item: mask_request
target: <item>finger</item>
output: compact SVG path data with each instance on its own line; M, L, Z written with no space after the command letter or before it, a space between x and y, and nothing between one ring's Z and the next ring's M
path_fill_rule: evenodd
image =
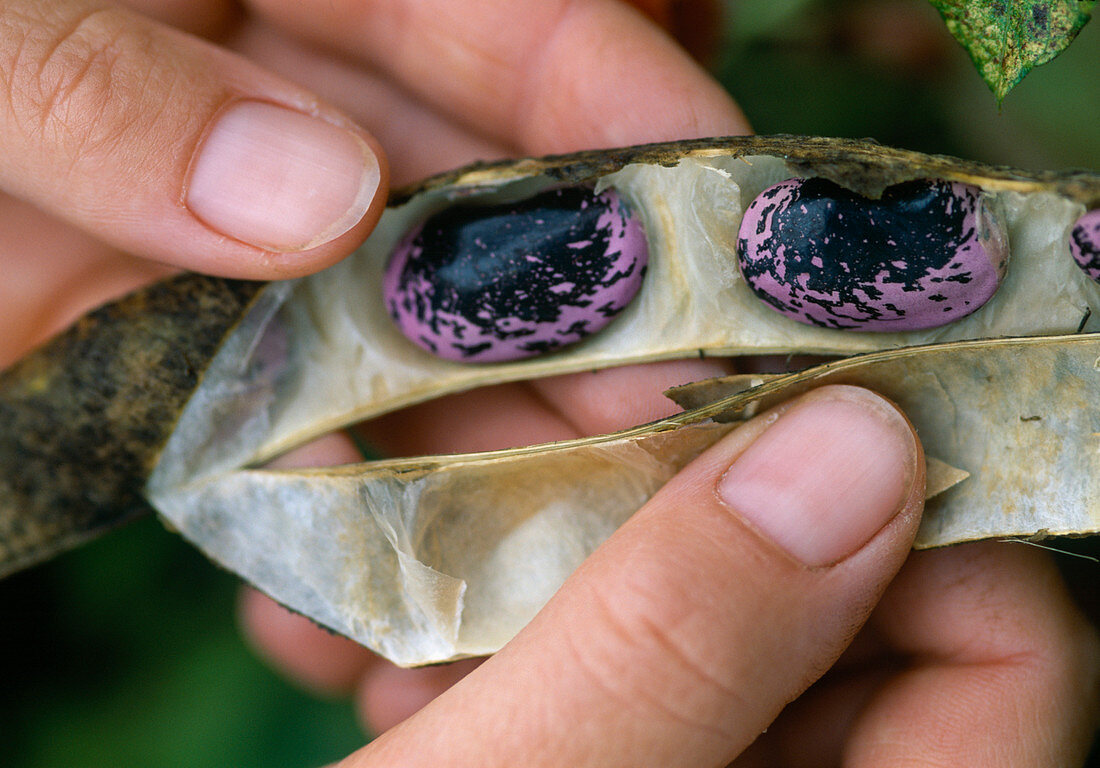
M258 654L283 674L308 690L320 694L348 694L355 690L363 676L372 665L383 663L381 659L354 642L326 631L305 617L291 612L264 595L252 589L244 589L240 595L238 613L245 635Z
M669 416L682 410L663 393L670 387L730 374L732 365L729 361L713 359L698 359L629 366L561 376L529 382L531 389L565 418L580 435L609 433Z
M666 30L671 29L676 9L670 0L628 0L628 4L633 6L643 13L660 26Z
M372 138L315 96L220 49L117 8L106 9L78 0L17 0L0 8L0 83L7 98L0 102L0 186L126 250L185 267L237 277L265 278L288 277L314 270L345 256L372 227L384 204L386 171Z
M862 670L833 670L783 711L778 718L730 768L754 768L761 765L770 768L816 768L847 765L845 758L848 738L854 725L882 687L889 682L893 670L881 667ZM919 759L924 755L914 755L910 758Z
M370 443L386 454L392 456L411 456L482 451L570 439L579 436L571 424L521 384L481 388L474 391L441 398L376 419L361 426L361 430Z
M264 67L304 85L342 109L370 132L387 151L393 185L400 186L479 160L493 160L515 155L517 150L509 144L492 141L468 129L422 101L375 68L351 61L348 57L334 56L264 23L250 23L232 38L233 48Z
M572 439L581 436L611 432L678 412L679 408L662 394L669 386L726 374L729 365L719 360L675 361L611 369L594 373L575 374L521 384L507 384L444 397L375 419L360 426L361 432L370 443L389 456L405 456L482 451Z
M43 213L27 203L0 194L0 229L6 236L0 248L0 305L5 309L0 321L0 370L65 327L86 312L141 285L167 275L170 271L164 266L119 253L88 237L76 228Z
M923 486L919 445L905 419L889 404L864 390L829 386L743 426L683 470L582 566L527 628L508 646L424 709L349 759L345 765L548 765L723 766L750 743L780 711L838 657L905 556L914 534Z
M887 766L908 764L913 754L936 766L1020 766L1081 765L1097 727L1100 696L1100 650L1095 631L1073 606L1055 569L1041 553L996 542L916 554L886 596L874 620L876 630L900 653L919 660L917 666L880 691L854 728L847 754L851 766Z
M241 11L239 4L234 0L121 0L120 4L130 8L147 17L169 25L186 32L210 39L217 39L227 34L240 19Z
M446 664L413 669L404 669L383 661L370 667L361 682L357 695L357 703L367 731L373 734L381 734L412 716L479 666L483 658L464 660Z
M630 0L630 4L636 7L673 35L680 44L696 59L702 62L707 62L715 55L721 29L721 10L713 0Z
M772 768L815 768L844 765L845 746L853 725L862 714L875 695L909 660L893 655L874 630L874 613L871 618L822 678L785 708L779 716L757 740L729 768L754 768L758 766Z
M360 462L363 458L353 441L343 431L329 434L298 447L268 462L265 466L272 469L334 466Z
M486 0L473 6L463 0L427 3L398 0L255 0L251 3L285 28L357 56L388 73L411 92L480 131L532 154L748 131L748 124L727 93L664 32L633 8L610 0Z

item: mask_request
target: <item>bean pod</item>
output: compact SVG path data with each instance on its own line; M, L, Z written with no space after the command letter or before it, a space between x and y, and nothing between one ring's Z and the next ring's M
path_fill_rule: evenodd
M927 505L919 539L929 546L992 536L1100 531L1096 360L1100 350L1100 285L1092 279L1100 174L1031 173L892 149L869 142L799 137L729 137L470 166L396 195L364 247L344 261L310 277L262 285L194 275L177 277L96 312L0 376L0 576L74 545L148 504L205 553L282 603L404 665L493 652L542 607L572 569L669 479L730 429L727 424L829 380L868 386L896 400L918 428L925 450L967 478ZM416 457L306 470L275 469L267 461L328 432L417 403L476 387L688 356L802 353L848 358L612 435L470 455ZM506 350L500 361L461 366L419 349L392 321L392 304L411 307L417 339L438 324L437 348L459 335L445 314L461 319L464 345L489 326L487 350ZM569 346L563 307L593 311L631 302L612 322ZM481 226L490 230L434 262L420 261L430 241L468 237ZM549 321L513 319L520 304L549 305ZM754 269L781 289L760 297L745 286ZM501 260L497 239L526 244L512 260ZM789 201L784 222L777 195L762 194L779 183ZM857 261L857 252L876 238L885 249ZM505 273L522 262L539 268L518 278ZM544 341L538 349L509 348L519 338ZM639 282L633 299L607 290ZM833 229L813 230L813 216L831 217ZM1005 232L1012 252L1008 272L999 243ZM546 223L559 216L568 224L551 238ZM825 326L793 322L776 307ZM859 333L883 323L898 333Z

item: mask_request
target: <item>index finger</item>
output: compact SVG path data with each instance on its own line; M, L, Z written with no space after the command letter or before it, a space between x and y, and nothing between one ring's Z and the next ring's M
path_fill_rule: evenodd
M385 162L375 140L337 110L289 81L271 75L242 57L118 7L82 0L21 0L0 4L0 143L0 189L70 222L121 250L192 270L248 279L279 279L304 275L343 258L360 243L382 213L388 183Z
M634 8L615 0L440 0L430 3L402 0L250 0L254 6L288 29L342 50L388 74L413 93L478 131L531 154L750 131L747 122L728 94L666 34Z

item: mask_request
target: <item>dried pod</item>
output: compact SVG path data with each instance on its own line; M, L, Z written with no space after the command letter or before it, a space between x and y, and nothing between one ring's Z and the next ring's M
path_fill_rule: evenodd
M1009 247L1001 216L987 203L980 188L959 182L912 181L887 188L878 200L871 200L825 179L789 179L766 189L748 207L740 225L738 245L740 270L750 288L784 315L811 325L867 331L906 331L933 328L949 324L979 309L993 296L1005 273Z
M473 167L438 177L394 200L364 248L342 263L309 278L263 286L191 276L161 284L94 314L0 378L0 573L26 565L78 540L146 502L206 553L289 606L401 662L412 665L493 650L509 638L587 553L679 468L730 427L713 419L824 381L865 382L900 400L920 426L926 450L968 478L936 498L921 536L927 546L995 535L1098 531L1095 432L1100 286L1075 264L1066 233L1100 202L1100 176L1093 173L1025 173L896 150L865 142L784 137L747 137L686 142ZM574 185L615 192L644 226L649 261L646 277L633 300L600 332L551 354L476 366L442 359L416 346L394 325L382 300L387 261L416 225L457 205L506 206ZM1001 286L979 311L937 328L872 334L804 325L776 312L748 288L737 266L736 243L745 208L765 189L790 178L823 178L873 200L895 185L926 178L973 186L1002 217L1010 252ZM256 470L268 459L323 433L406 405L481 385L688 355L732 355L761 353L871 354L783 380L617 435L475 456L431 457L300 471ZM1033 436L1027 465L997 452Z
M493 362L520 359L572 344L602 329L630 302L640 287L648 258L644 227L611 188L597 194L588 186L552 189L516 203L482 206L458 205L440 211L421 223L400 243L391 258L383 280L383 291L388 310L405 336L423 348L445 359L472 362Z
M1070 251L1077 263L1091 279L1100 282L1100 208L1088 212L1075 223L1071 232Z

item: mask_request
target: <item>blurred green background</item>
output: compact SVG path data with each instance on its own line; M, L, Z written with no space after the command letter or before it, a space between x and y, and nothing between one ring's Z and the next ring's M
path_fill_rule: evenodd
M153 520L143 520L56 561L0 582L0 765L15 768L52 768L56 766L240 767L316 766L348 754L365 740L348 701L319 701L291 687L252 656L237 633L234 616L237 579L217 569ZM761 133L796 133L875 138L887 144L1030 168L1100 167L1100 22L1094 21L1060 59L1031 73L1000 108L926 0L742 0L730 3L714 68ZM1097 616L1097 563L1059 555L1078 595ZM1084 554L1098 550L1094 539L1058 544Z

